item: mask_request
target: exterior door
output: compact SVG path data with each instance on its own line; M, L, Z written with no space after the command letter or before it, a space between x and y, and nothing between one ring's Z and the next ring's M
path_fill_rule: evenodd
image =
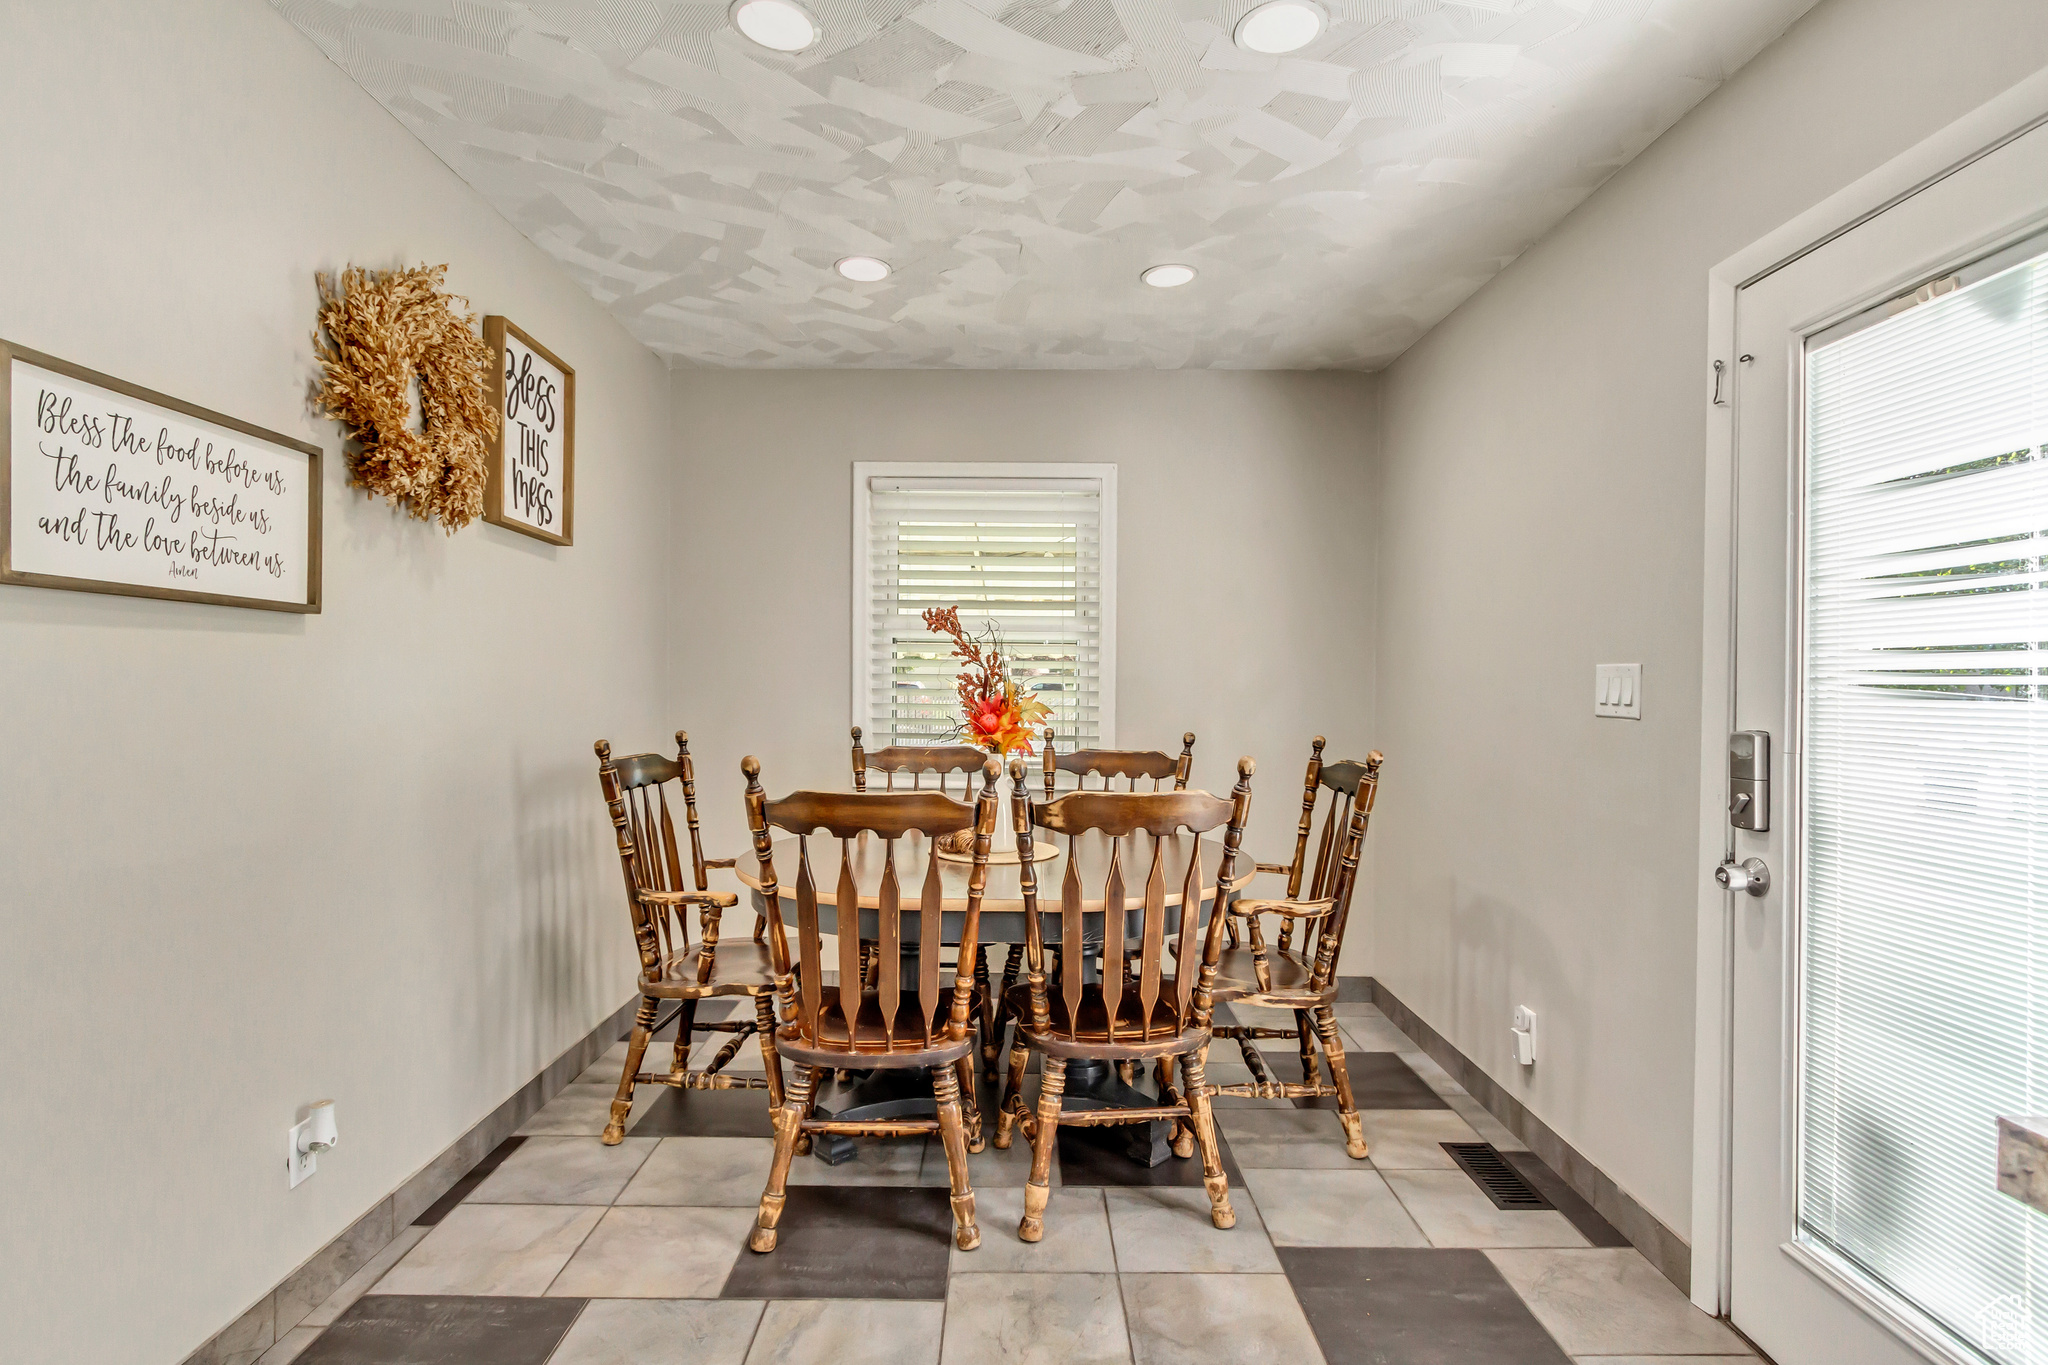
M1734 871L1728 1305L1732 1322L1782 1365L2048 1361L2048 1219L1995 1192L1995 1115L2048 1113L2048 235L2048 128L2012 140L1737 294L1734 688L1736 725L1769 734L1768 788L1730 784L1761 830L1733 830L1731 863L1753 860L1769 882Z

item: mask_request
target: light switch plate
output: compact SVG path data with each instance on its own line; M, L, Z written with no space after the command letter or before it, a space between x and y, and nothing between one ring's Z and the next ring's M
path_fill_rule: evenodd
M1640 663L1596 664L1595 715L1601 717L1641 720L1642 666Z

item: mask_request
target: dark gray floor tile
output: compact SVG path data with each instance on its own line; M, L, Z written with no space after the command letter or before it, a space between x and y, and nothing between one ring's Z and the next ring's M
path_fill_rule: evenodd
M1061 1184L1068 1187L1137 1186L1203 1186L1203 1170L1199 1153L1186 1159L1170 1156L1160 1166L1142 1167L1127 1155L1130 1129L1120 1125L1092 1127L1061 1127L1057 1133L1057 1153ZM1218 1137L1224 1169L1233 1187L1242 1187L1243 1179L1231 1150L1218 1127Z
M1569 1359L1482 1251L1454 1249L1280 1247L1278 1255L1330 1365L1569 1365Z
M296 1357L296 1365L544 1365L584 1306L584 1300L563 1298L465 1297L372 1295L358 1301Z
M665 1088L628 1130L633 1137L705 1136L710 1137L773 1137L773 1131L766 1090L722 1090L700 1091Z
M1619 1247L1632 1245L1625 1237L1557 1174L1530 1151L1502 1151L1502 1157L1518 1171L1552 1203L1594 1247Z
M779 1226L779 1246L767 1255L743 1249L724 1285L723 1299L944 1299L953 1233L952 1215L947 1190L880 1186L791 1186ZM984 1237L1003 1230L983 1227Z
M522 1135L508 1138L492 1151L469 1172L457 1181L448 1191L413 1220L415 1226L431 1226L439 1223L527 1140Z
M1346 1051L1347 1070L1357 1109L1442 1109L1450 1106L1394 1052L1354 1052ZM1295 1100L1297 1107L1335 1110L1340 1106L1334 1097ZM1294 1074L1298 1078L1298 1063Z

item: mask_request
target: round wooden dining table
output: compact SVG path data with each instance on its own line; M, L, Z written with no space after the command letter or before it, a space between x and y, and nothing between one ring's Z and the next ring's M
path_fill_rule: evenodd
M1034 860L1041 929L1048 946L1061 943L1062 889L1071 857L1082 889L1083 942L1093 949L1102 943L1103 897L1114 841L1105 834L1095 832L1039 843ZM813 1107L824 1116L852 1119L935 1114L928 1076L911 1068L858 1073L817 1091ZM1027 939L1020 864L990 862L984 887L978 942L1014 945ZM926 836L913 832L896 841L895 860L906 962L904 979L915 981L915 922L929 864ZM1156 1099L1123 1083L1105 1063L1071 1062L1063 1104L1070 1108L1145 1107ZM879 940L878 907L887 844L878 837L865 834L845 842L858 898L859 935L869 942ZM1153 864L1155 838L1141 833L1122 839L1121 866L1125 897L1125 942L1135 946L1142 931L1145 889ZM816 889L820 933L837 932L841 852L838 840L820 833L809 837L810 880ZM942 944L957 948L964 923L972 867L970 859L939 858ZM1184 832L1160 838L1167 935L1177 934L1189 860L1198 846L1197 837ZM807 841L791 835L771 843L780 917L791 931L796 926L796 898ZM1130 1159L1154 1167L1170 1157L1170 1124L1162 1121L1123 1127ZM1214 904L1224 847L1219 835L1199 839L1201 905L1204 921ZM758 859L742 856L735 869L757 914L765 912ZM834 1165L852 1158L853 1139L820 1137L813 1143L816 1156ZM1083 955L1084 981L1099 976L1093 951ZM1235 875L1250 873L1252 861L1240 851ZM996 847L1014 846L1005 828Z

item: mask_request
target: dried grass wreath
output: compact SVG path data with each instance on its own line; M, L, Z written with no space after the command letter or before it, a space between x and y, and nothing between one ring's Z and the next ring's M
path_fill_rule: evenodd
M438 519L450 535L482 514L487 448L497 435L499 417L486 392L491 358L466 309L468 300L442 290L446 266L421 266L378 273L351 266L337 279L319 276L322 304L315 342L323 376L316 399L350 430L361 448L352 461L352 482L423 519ZM417 377L424 431L411 429L410 387Z

